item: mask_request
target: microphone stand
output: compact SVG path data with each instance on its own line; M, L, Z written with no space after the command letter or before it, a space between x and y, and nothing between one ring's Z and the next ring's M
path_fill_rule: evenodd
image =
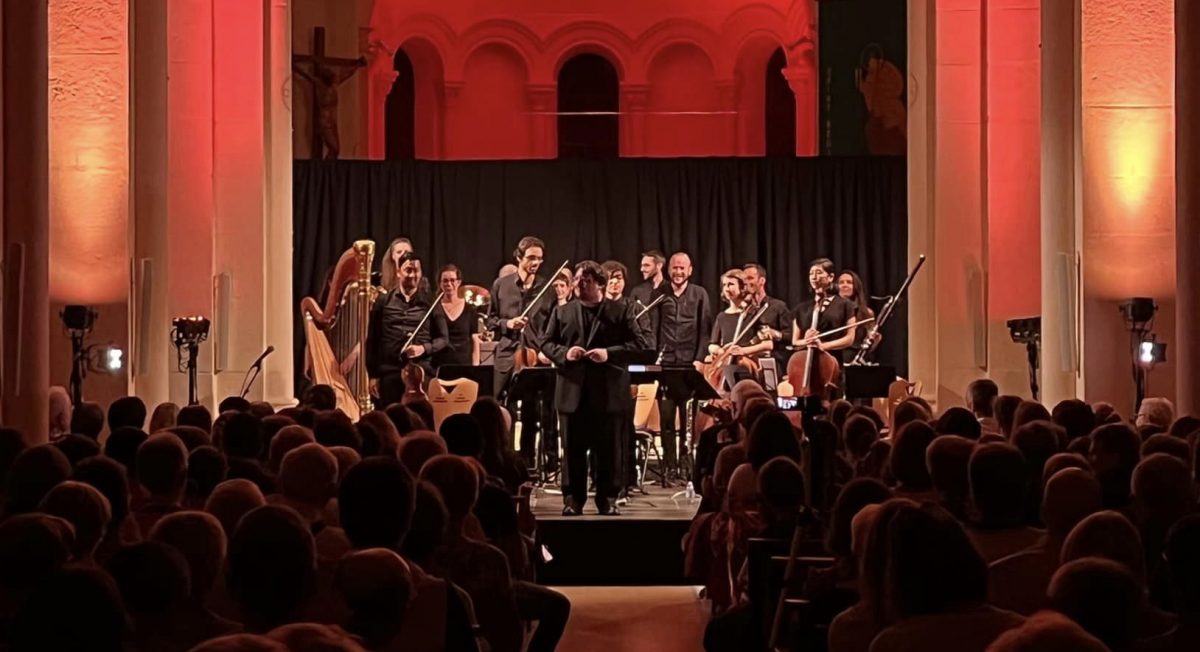
M896 293L891 296L876 317L874 326L863 341L849 365L868 365L866 358L871 348L875 335L891 316L895 307L904 297L914 279L926 260L926 256L921 254L918 261Z
M247 371L244 377L241 391L239 396L244 399L252 387L254 382L260 374L263 363L268 355L274 351L274 346L269 346L267 350L262 353Z

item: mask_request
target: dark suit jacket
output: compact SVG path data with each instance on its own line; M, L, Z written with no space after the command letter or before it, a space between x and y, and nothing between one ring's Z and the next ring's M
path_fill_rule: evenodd
M553 310L543 333L541 351L557 366L557 380L555 393L556 409L561 413L571 414L581 409L611 413L623 412L631 407L629 364L651 363L655 355L644 331L636 322L632 305L605 299L590 332L585 332L583 326L583 308L579 301L572 301ZM567 361L566 354L573 345L586 349L603 348L609 353L607 363L596 363L584 358L577 361Z

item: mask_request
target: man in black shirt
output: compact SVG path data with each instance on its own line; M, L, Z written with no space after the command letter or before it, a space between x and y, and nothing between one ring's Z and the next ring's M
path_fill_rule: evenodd
M702 369L712 328L712 312L707 292L701 287L689 282L693 270L690 258L685 252L677 252L671 256L668 272L670 283L665 298L658 307L659 319L656 341L661 364L665 366L693 365L698 371ZM686 410L688 395L673 387L674 391L664 391L659 403L661 436L663 442L664 462L668 468L674 468L677 463L677 442L680 435L686 438L688 421ZM678 414L681 429L677 435L675 421Z
M558 306L550 316L543 340L542 353L555 363L557 370L555 401L557 410L566 417L566 458L563 488L564 516L578 515L586 501L588 476L587 466L589 449L595 464L596 502L600 515L620 514L614 503L619 487L613 470L619 444L617 421L625 418L631 406L629 364L647 361L652 354L646 336L635 320L633 308L624 303L605 299L602 293L607 279L601 267L593 261L582 261L575 266L575 292L578 299Z
M782 300L769 296L766 291L767 281L767 272L765 267L757 263L749 263L743 266L745 282L752 298L751 303L755 306L766 306L755 330L766 334L773 343L771 355L776 361L778 374L782 377L786 372L786 367L789 354L786 347L790 340L791 328L791 315L787 304Z
M635 310L635 315L640 314L638 321L649 337L651 347L657 349L656 339L659 326L659 313L657 305L647 310L661 294L667 291L669 285L665 284L663 269L666 262L665 256L659 250L650 250L642 254L639 268L643 278L643 282L634 287L630 294L630 299L633 303Z
M366 346L366 361L368 373L380 407L385 407L401 400L406 389L401 371L410 363L422 366L426 377L433 377L429 362L432 355L447 345L447 335L434 328L432 320L422 321L432 305L432 298L422 288L422 274L421 261L410 252L403 255L398 272L399 284L380 298L371 308ZM411 336L411 344L404 348Z
M520 240L514 254L518 272L498 278L493 284L487 324L496 334L497 339L494 357L494 391L497 397L509 396L508 405L513 409L516 398L508 395L509 386L515 367L515 358L519 344L535 353L540 347L540 336L556 300L552 291L548 289L526 314L526 309L539 295L547 282L546 277L537 275L544 258L544 242L537 237L527 236ZM527 465L534 466L537 436L540 426L544 426L545 434L543 443L547 452L556 458L558 445L554 414L538 414L541 397L537 395L520 396L520 420L521 424L520 453Z

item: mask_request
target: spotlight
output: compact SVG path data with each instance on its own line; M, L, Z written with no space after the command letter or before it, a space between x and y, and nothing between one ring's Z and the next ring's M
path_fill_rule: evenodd
M177 367L180 372L186 372L188 376L188 385L189 405L198 404L197 385L197 361L200 343L206 340L209 332L210 322L207 318L200 316L175 317L172 321L171 339L177 351Z
M1128 326L1132 330L1136 330L1138 326L1146 324L1152 321L1158 308L1153 298L1144 297L1134 297L1120 304L1119 308Z
M120 372L124 367L124 350L112 344L92 346L89 358L89 369L94 372L114 375Z
M1011 319L1006 322L1013 342L1025 345L1027 352L1027 358L1031 395L1035 401L1039 398L1039 389L1037 373L1040 365L1039 347L1040 343L1040 316L1023 318Z
M1010 330L1010 336L1015 343L1022 344L1035 343L1040 342L1040 316L1012 319L1007 321L1007 325Z
M79 331L86 335L93 329L97 315L96 311L87 306L81 305L68 305L59 313L64 326L70 332Z
M1153 335L1150 339L1142 341L1139 346L1138 361L1144 366L1151 366L1161 363L1166 362L1166 343L1157 342Z

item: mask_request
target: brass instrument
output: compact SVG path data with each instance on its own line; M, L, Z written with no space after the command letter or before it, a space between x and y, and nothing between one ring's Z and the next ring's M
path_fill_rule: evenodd
M475 307L478 315L478 330L481 341L487 342L494 340L494 333L486 326L486 314L491 301L490 291L482 286L474 285L464 285L459 288L459 296L464 299L467 304Z
M324 306L311 297L305 297L300 305L306 335L305 374L316 383L329 385L334 389L338 407L354 421L372 408L366 364L363 359L371 308L383 290L371 284L371 274L375 245L372 240L359 240L339 258L326 288Z

